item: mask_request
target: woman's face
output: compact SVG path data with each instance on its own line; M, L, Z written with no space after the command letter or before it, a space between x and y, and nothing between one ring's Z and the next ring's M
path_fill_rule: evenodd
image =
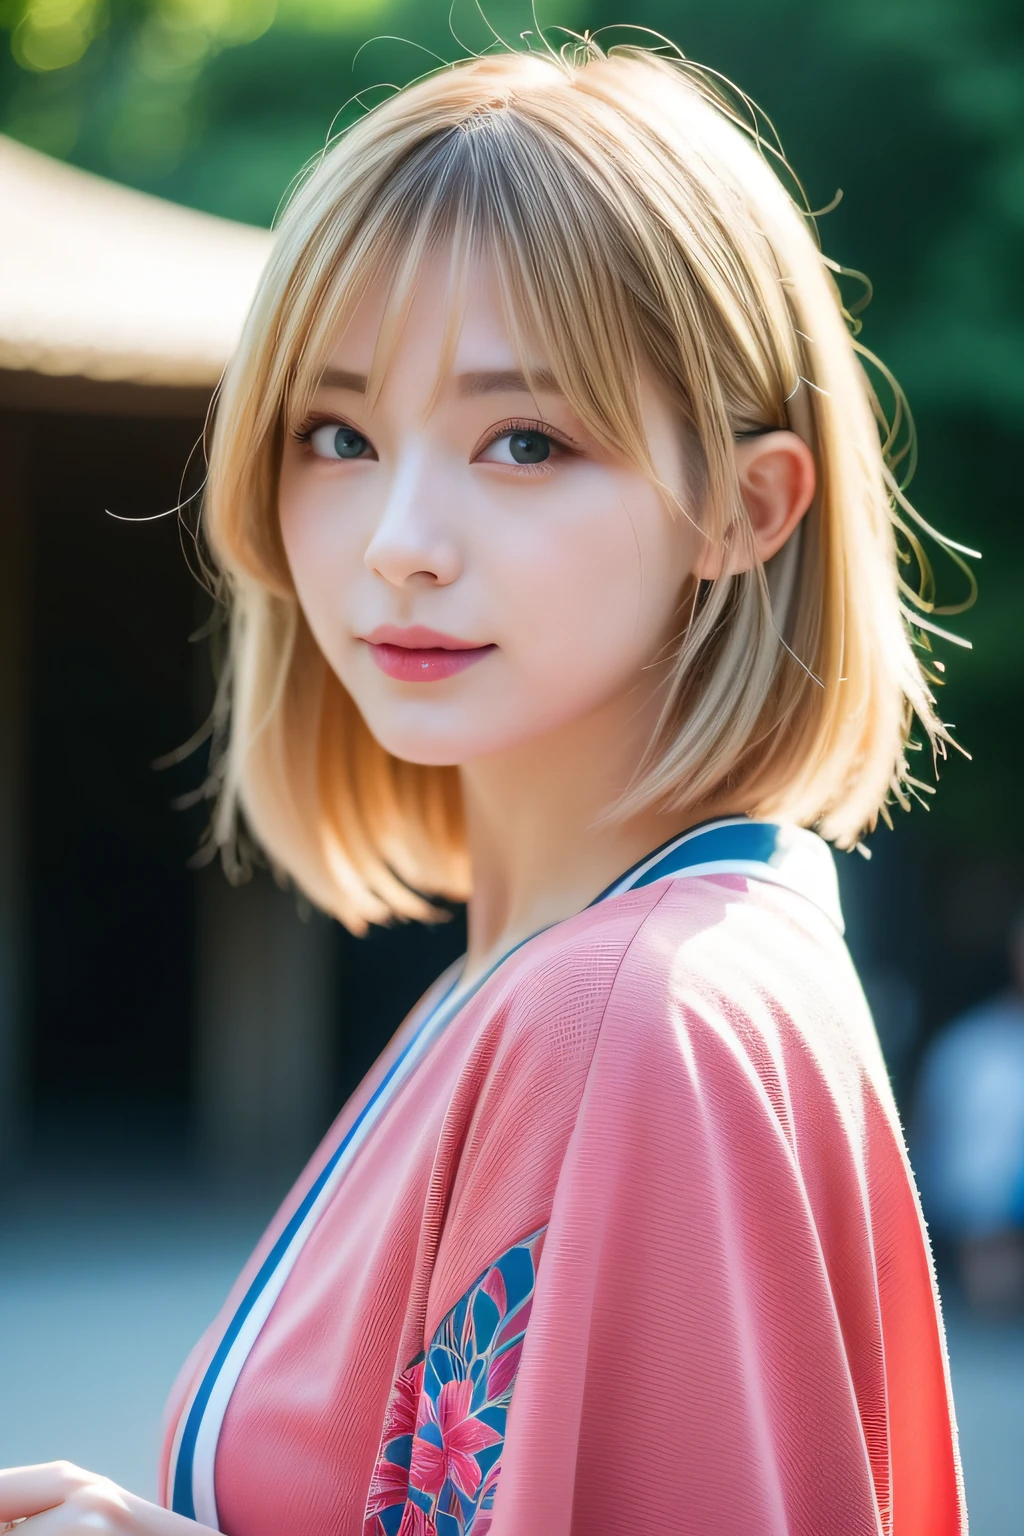
M521 377L492 272L481 266L473 275L454 362L432 404L445 326L446 261L427 264L378 400L370 410L364 394L387 297L384 287L367 295L335 346L306 424L285 445L280 480L280 522L298 597L317 642L379 742L396 757L423 764L462 764L542 736L616 702L643 710L665 668L651 665L677 632L679 598L705 540L685 516L672 515L644 475L598 446L554 387L531 394ZM662 481L681 495L684 481L683 430L668 403L648 377L641 393L653 463Z

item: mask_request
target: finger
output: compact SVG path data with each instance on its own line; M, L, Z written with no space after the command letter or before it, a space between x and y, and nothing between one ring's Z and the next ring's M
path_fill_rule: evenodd
M89 1474L67 1462L51 1462L0 1471L0 1522L6 1522L32 1515L60 1504L70 1492L89 1479Z
M144 1500L103 1478L93 1478L73 1491L62 1504L37 1514L16 1527L15 1536L216 1536L216 1532Z
M89 1532L89 1536L110 1536L128 1529L136 1530L134 1523L129 1527L126 1521L129 1495L108 1480L90 1476L87 1481L70 1491L67 1498L60 1504L30 1517L15 1529L18 1536L73 1536L77 1533Z
M19 1522L13 1528L13 1536L71 1536L76 1529L76 1517L65 1502ZM91 1536L105 1536L101 1528L89 1534Z

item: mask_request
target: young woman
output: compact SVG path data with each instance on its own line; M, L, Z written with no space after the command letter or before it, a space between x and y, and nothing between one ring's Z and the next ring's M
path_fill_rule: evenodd
M829 840L848 849L904 789L911 719L942 744L895 563L901 501L880 445L871 394L814 231L725 97L687 62L629 48L607 57L585 44L572 56L491 56L440 72L378 106L325 154L292 201L218 406L204 524L232 606L230 708L215 836L230 849L237 814L302 892L350 926L431 914L431 894L469 899L468 953L429 990L337 1121L184 1371L171 1403L162 1510L67 1466L20 1469L0 1479L0 1516L32 1516L32 1536L90 1530L187 1536L192 1521L241 1536L952 1536L966 1526L943 1334L926 1236L877 1039L844 946Z

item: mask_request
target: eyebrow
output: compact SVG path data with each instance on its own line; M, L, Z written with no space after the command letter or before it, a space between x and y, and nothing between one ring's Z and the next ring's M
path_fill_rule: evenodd
M318 387L330 387L361 394L365 394L368 379L367 375L329 367L323 372L318 382Z
M456 381L460 396L472 397L493 393L524 393L531 394L536 390L549 393L562 393L551 370L541 368L534 372L532 385L520 370L503 370L484 372L472 372L459 375Z
M514 370L464 372L456 378L458 394L463 397L475 397L493 393L534 393L530 383L522 372ZM368 380L367 375L328 367L319 380L320 387L330 387L365 395ZM534 373L534 387L541 392L561 394L557 381L550 370L542 367Z

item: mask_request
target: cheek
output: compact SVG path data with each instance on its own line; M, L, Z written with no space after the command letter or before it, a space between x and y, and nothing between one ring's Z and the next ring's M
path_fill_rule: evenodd
M316 546L323 538L321 520L315 517L308 494L298 478L289 474L287 460L280 474L278 497L278 516L282 540L300 601L305 606L305 589L309 573L315 568Z
M353 568L359 565L359 547L354 535L353 518L338 515L337 494L297 476L291 478L285 469L280 478L279 517L282 539L300 605L316 638L332 660L332 638L337 632L337 619L342 594L352 580Z
M617 688L639 673L673 631L679 596L694 561L690 526L673 519L646 484L640 492L589 500L578 517L560 518L539 536L532 528L516 552L508 551L506 561L508 607L507 616L517 649L534 682L539 686L602 692Z

